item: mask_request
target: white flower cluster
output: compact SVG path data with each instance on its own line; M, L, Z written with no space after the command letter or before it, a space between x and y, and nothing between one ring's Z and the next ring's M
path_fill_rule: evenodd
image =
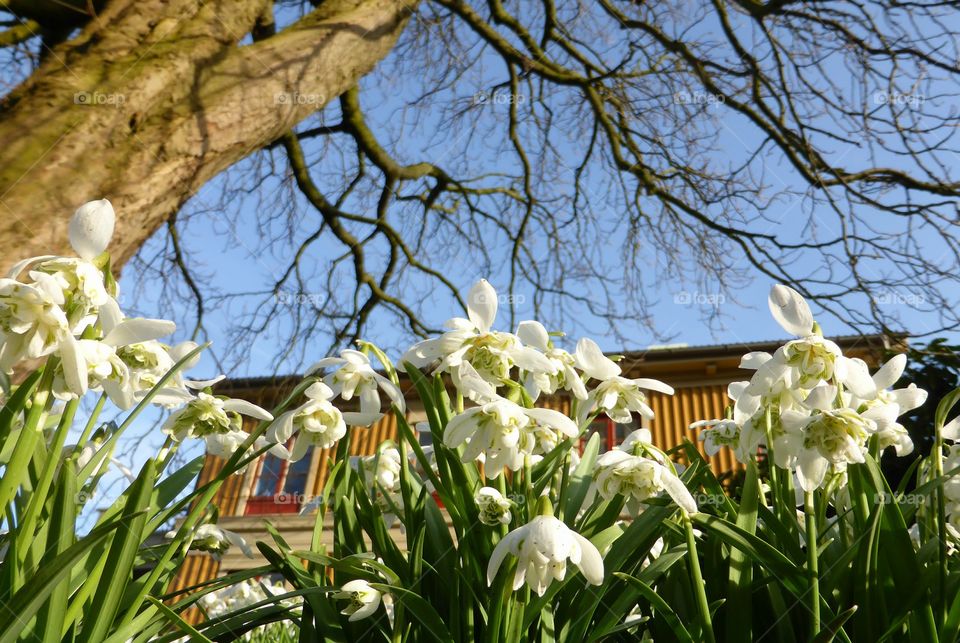
M591 418L601 413L620 423L631 422L635 412L649 419L653 417L644 391L651 390L672 395L672 388L656 380L624 378L617 364L604 355L595 342L586 338L580 340L573 355L555 346L543 325L535 321L520 322L516 334L492 330L497 311L498 294L487 281L481 280L473 286L468 296L467 318L453 318L445 324L450 330L439 337L420 342L406 352L402 361L423 369L434 364L434 372L446 373L463 396L476 404L453 418L445 430L444 444L452 448L463 446L463 462L483 461L486 475L495 478L507 469L515 471L527 464L534 464L564 440L576 438ZM576 422L557 410L529 407L517 401L520 386L530 401L536 402L541 395L568 390L576 401Z
M898 455L906 455L914 449L907 430L897 420L899 416L922 405L927 393L913 385L899 389L892 389L907 364L904 354L894 357L871 375L866 363L859 359L846 357L837 344L823 337L806 301L793 289L778 284L770 291L769 304L772 315L785 330L797 337L771 353L751 352L743 357L740 368L755 370L751 380L731 384L727 392L733 403L733 418L693 423L690 428L701 428L700 438L711 455L724 446L732 448L738 460L745 461L754 456L761 444L771 451L776 466L796 471L799 484L805 492L821 487L830 476L843 474L847 464L864 462L870 437L876 436L880 450L893 447Z
M155 319L125 318L117 302L117 287L107 272L108 257L105 252L114 228L115 215L109 201L102 200L86 203L77 210L70 221L69 238L77 257L38 256L17 263L0 283L0 366L7 374L25 361L52 356L59 359L54 381L54 393L63 400L82 396L89 390L103 392L120 408L129 409L152 388L174 363L196 348L196 344L186 343L172 347L157 341L175 330L173 322ZM171 383L171 389L184 390L190 383L181 379ZM156 402L170 403L169 395L160 395Z
M254 580L250 579L228 586L220 590L203 595L197 602L210 619L217 618L278 596L282 596L288 592L282 583L272 583L266 580ZM257 628L241 636L238 640L289 640L293 638L297 632L295 625L288 621L281 621ZM280 599L279 605L296 610L302 605L302 597Z

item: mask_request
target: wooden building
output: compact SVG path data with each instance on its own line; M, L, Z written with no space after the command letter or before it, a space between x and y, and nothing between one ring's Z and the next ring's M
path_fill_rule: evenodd
M722 418L729 402L726 393L728 383L749 378L752 372L739 369L740 356L749 351L775 351L781 341L690 347L665 347L624 353L620 364L626 377L652 377L670 384L676 390L672 397L649 391L648 400L657 417L648 423L636 418L633 424L617 425L603 417L595 421L588 431L601 433L601 450L610 449L642 424L651 430L654 443L665 450L689 440L697 442L696 433L687 428L694 420ZM301 507L322 492L334 451L315 449L299 462L291 463L267 455L249 467L243 475L234 475L222 486L214 501L219 510L219 525L242 535L251 545L258 540L270 540L262 524L268 518L294 549L308 549L315 520L315 510L301 516ZM234 547L219 560L205 553L191 554L169 590L178 590L223 574L262 565L265 561L246 558ZM237 379L220 382L215 392L219 394L245 399L268 409L273 408L301 381L300 375L283 377ZM396 419L390 413L370 428L352 428L351 456L371 455L382 441L396 437ZM846 355L863 359L874 367L895 340L879 335L841 337L835 339ZM408 405L407 415L411 425L426 418L411 384L402 382ZM733 472L738 467L730 450L723 449L709 460L716 473ZM203 484L220 472L222 460L208 456L198 483ZM544 401L545 406L566 411L570 399L555 396ZM403 536L395 526L395 537L402 542Z

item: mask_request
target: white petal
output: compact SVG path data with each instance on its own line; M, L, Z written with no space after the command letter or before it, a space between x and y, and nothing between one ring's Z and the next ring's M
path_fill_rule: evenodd
M524 409L524 413L538 423L544 425L557 429L562 433L570 437L574 437L578 435L579 431L577 425L569 418L561 412L554 410L542 408L534 408L530 409Z
M954 441L960 441L960 415L944 425L941 431L942 438Z
M574 357L578 367L590 377L600 380L610 379L620 374L621 370L617 364L605 356L597 344L589 338L582 338L577 345Z
M369 603L366 604L351 615L348 619L348 621L357 621L372 615L378 608L381 601L381 597L379 592L377 592Z
M67 335L60 345L60 353L62 369L67 387L78 396L82 396L87 392L88 386L87 364L76 339L71 335Z
M549 360L546 356L535 349L524 346L511 352L511 356L518 367L523 370L528 371L543 372L553 374L557 373L557 368L555 364Z
M319 370L335 366L338 367L342 365L346 360L339 357L328 357L322 359L310 366L307 370L307 374L311 374Z
M680 508L688 514L694 514L698 512L696 503L692 495L680 479L665 467L661 470L661 482L665 490L668 494Z
M467 310L469 319L480 332L487 332L491 329L497 313L498 299L496 291L485 279L480 279L471 289L468 295Z
M451 419L447 425L444 433L443 440L444 444L449 447L455 447L461 444L471 435L476 431L477 425L477 420L476 415L481 412L481 408L475 407L466 410L459 415Z
M102 341L110 346L119 347L149 341L172 334L177 329L174 322L160 319L130 318L122 321L110 330Z
M369 413L347 412L343 412L342 415L344 421L347 425L354 426L371 426L380 420L384 415L380 413Z
M577 565L588 582L594 585L598 585L602 584L604 576L604 568L602 556L596 547L586 538L575 532L569 532L580 546L581 552L580 562Z
M800 337L809 335L812 331L813 325L813 316L808 304L798 292L791 288L781 285L774 285L771 289L768 299L769 308L774 318L787 332Z
M540 322L532 320L520 322L517 329L517 335L524 344L531 346L542 351L548 350L549 335L546 329Z
M887 389L893 386L900 378L905 368L907 361L907 356L904 354L898 354L889 360L872 376L877 389Z
M766 352L754 351L743 355L739 367L742 369L755 370L771 359L772 355Z
M272 414L260 407L245 400L235 399L228 399L223 401L223 410L236 412L253 418L268 421L273 420Z
M399 387L387 378L378 373L374 373L374 377L380 387L387 395L395 406L399 409L401 413L405 412L405 401L402 393Z
M492 584L503 561L514 545L522 539L526 533L527 527L520 527L506 535L496 546L489 559L487 570L487 578L488 586ZM518 565L518 575L523 568L522 561Z
M304 395L309 398L315 400L330 400L334 395L333 391L328 386L322 382L315 382L305 390Z
M798 459L797 468L798 480L802 489L809 492L818 488L822 483L825 477L828 467L828 462L814 449L803 449L800 454Z
M851 358L839 357L837 361L843 361L846 372L843 378L843 382L850 390L855 395L859 398L865 400L870 400L875 398L877 394L877 388L872 377L870 375L868 366L863 360L856 358Z
M911 384L906 388L892 391L891 395L896 404L900 407L901 414L917 408L926 402L928 395L928 391L918 388L915 384Z
M174 361L178 362L197 349L199 346L196 342L190 341L185 341L174 346L167 352ZM183 370L189 370L195 366L201 358L201 352L197 352L183 367Z
M836 397L836 387L832 385L824 385L816 386L802 403L806 408L817 410L827 410L831 408Z
M662 393L668 395L674 395L674 389L670 386L658 380L649 378L638 378L633 380L633 381L638 387Z
M200 380L183 380L183 385L188 388L195 390L202 390L213 386L219 382L225 380L226 376L222 374L210 379Z
M123 314L118 304L114 298L110 297L104 305L100 306L98 313L100 323L104 333L108 333L115 327L123 321Z
M280 415L270 427L266 434L270 442L279 443L285 443L293 434L293 422L296 411L289 411Z
M69 223L68 235L70 243L77 255L86 260L91 260L106 250L113 234L115 223L115 214L112 206L108 200L102 199L83 204L76 210Z
M254 556L252 550L245 540L238 534L232 531L224 529L221 530L226 539L230 544L238 547L242 550L244 555L249 558L253 558Z

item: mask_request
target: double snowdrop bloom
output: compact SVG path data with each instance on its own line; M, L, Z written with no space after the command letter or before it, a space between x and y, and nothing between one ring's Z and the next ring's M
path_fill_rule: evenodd
M722 447L727 447L737 451L741 443L740 427L734 419L723 419L721 420L704 420L695 422L689 425L690 430L701 429L698 438L703 444L706 454L711 457L717 454Z
M344 584L339 592L333 594L333 598L350 601L349 605L340 613L348 616L351 622L363 619L374 614L380 605L382 598L382 593L371 586L367 581L360 579L355 579Z
M295 441L291 450L290 461L298 461L305 455L310 447L329 448L346 435L346 424L344 416L353 416L358 414L343 413L332 404L331 399L335 394L325 383L315 382L304 392L308 400L300 406L279 416L268 430L267 435L270 441L283 444L295 435Z
M81 259L51 256L34 257L18 262L4 279L0 279L0 332L3 342L0 352L0 368L9 373L21 360L43 357L56 352L65 338L81 332L96 320L97 308L112 300L106 290L102 271L90 262L106 248L113 230L115 215L108 201L89 202L77 210L70 222L70 243ZM25 283L18 280L25 270L32 281Z
M446 446L455 448L466 442L466 446L462 455L462 462L470 462L484 456L486 475L497 478L505 468L516 470L523 466L525 457L532 456L543 436L554 434L550 437L555 440L561 436L576 437L579 432L575 423L563 414L555 410L539 408L526 408L497 395L494 388L489 384L467 363L459 370L462 389L469 398L477 402L479 406L469 408L450 420L445 430L443 439Z
M529 370L525 372L524 387L533 400L537 400L542 392L549 395L561 389L569 391L578 399L583 400L587 399L587 392L582 378L576 370L576 361L570 353L554 346L545 327L537 321L523 321L518 325L517 336L523 343L540 351L552 366L552 370Z
M489 487L481 487L474 498L479 512L479 518L480 522L488 526L509 525L512 519L511 506L509 501L496 489Z
M627 508L635 516L641 511L641 504L665 491L683 511L690 515L698 512L695 500L668 463L666 456L650 443L651 437L649 430L641 429L630 434L620 446L599 456L594 474L594 487L597 493L606 500L622 494L627 500Z
M599 380L599 384L588 394L585 404L580 409L580 420L582 424L590 414L603 412L613 421L619 423L628 423L632 421L632 413L638 413L649 420L655 417L643 390L651 390L668 395L674 394L673 388L658 380L647 378L630 379L621 376L621 367L604 355L597 344L588 338L583 338L578 343L575 354L576 364L588 378Z
M208 552L220 556L232 546L238 547L246 557L253 558L253 552L243 537L232 531L224 529L214 524L208 523L200 526L195 531L189 548L194 550ZM170 538L174 537L175 532L171 532L166 535Z
M452 318L445 323L450 330L438 338L425 340L411 347L403 357L402 362L408 362L420 369L440 360L435 372L448 372L457 386L461 363L468 362L483 379L494 386L498 386L509 378L511 369L516 367L526 372L539 372L556 374L558 367L539 351L524 344L517 335L492 330L498 307L498 297L496 292L486 280L479 280L468 293L467 310L468 318Z
M774 390L780 381L788 388L811 389L824 382L832 381L845 386L855 395L862 398L870 398L876 396L876 386L869 373L867 366L862 360L847 358L835 343L824 338L815 324L808 304L798 292L786 286L774 285L767 300L773 317L786 331L799 337L788 342L769 357L761 353L752 354L756 367L756 372L748 388L750 394L764 395Z
M62 293L51 280L42 280L28 285L12 279L0 279L0 330L4 338L0 350L0 367L6 372L11 372L14 366L22 360L33 359L49 355L58 349L60 344L70 333L67 317L61 307L64 302Z
M526 583L530 589L542 597L553 580L564 581L568 560L578 568L590 584L597 585L603 583L604 573L603 560L596 546L552 515L538 515L527 524L511 532L497 544L488 563L487 572L488 585L492 584L500 567L508 554L517 558L517 566L512 585L515 591Z
M231 455L248 436L242 429L242 415L264 421L270 421L274 418L269 412L258 406L244 400L219 397L201 391L181 409L172 413L161 430L172 437L175 441L180 442L187 438L205 439L209 451L223 457Z
M896 417L890 417L890 408L876 407L861 414L849 407L833 408L836 387L825 385L814 390L805 402L811 409L809 413L793 410L786 411L779 417L784 430L782 434L774 439L774 453L783 452L790 460L786 464L789 469L795 466L799 483L804 491L811 491L822 485L831 467L843 469L847 464L864 462L867 451L867 439L878 431L878 425L889 425Z
M335 366L333 371L324 377L324 382L335 395L339 395L344 401L350 401L355 396L359 398L360 414L354 414L355 421L350 424L367 425L376 422L381 416L381 406L380 391L384 392L402 413L406 408L401 391L393 382L374 370L367 355L359 351L348 349L341 352L339 357L331 357L320 360L308 369L310 373Z

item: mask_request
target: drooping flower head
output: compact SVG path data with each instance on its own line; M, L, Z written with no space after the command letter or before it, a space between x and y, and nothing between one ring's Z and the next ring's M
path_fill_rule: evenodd
M463 363L469 363L482 379L496 387L501 385L515 367L526 372L556 374L559 367L534 347L526 346L517 335L492 330L498 307L498 294L486 280L480 280L470 290L467 300L467 318L452 318L445 323L450 330L439 337L425 340L411 347L401 361L410 363L420 369L440 360L434 371L449 373L458 388L460 368Z
M578 568L590 584L598 585L603 582L604 573L603 560L596 546L552 515L538 515L527 524L511 532L497 544L488 563L487 572L488 585L492 584L500 567L508 554L517 558L517 565L512 584L513 589L517 591L525 583L541 597L554 580L564 581L568 560Z
M351 601L341 613L348 616L348 620L352 622L366 618L375 613L381 603L383 593L373 588L366 580L356 579L344 584L339 592L333 594L332 598Z

